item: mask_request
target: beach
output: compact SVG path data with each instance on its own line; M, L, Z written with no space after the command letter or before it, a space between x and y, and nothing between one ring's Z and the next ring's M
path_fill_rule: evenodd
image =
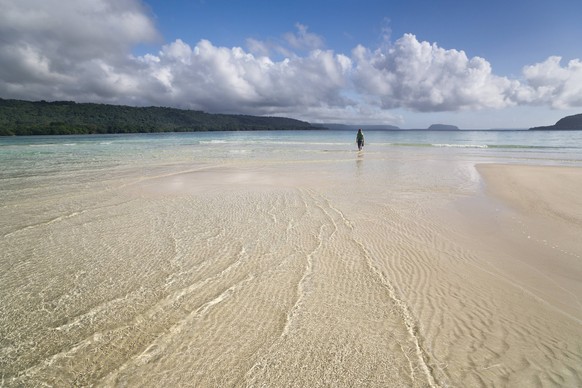
M499 154L482 147L402 146L371 140L362 153L343 143L274 138L245 137L241 139L182 138L168 149L148 141L105 155L111 144L90 144L100 152L77 151L84 159L82 166L73 154L66 168L42 165L42 174L15 173L3 179L0 230L0 296L0 379L2 386L53 386L332 387L482 387L581 386L582 382L582 206L582 170L576 162L559 166L530 161L516 152ZM70 155L72 145L57 149Z

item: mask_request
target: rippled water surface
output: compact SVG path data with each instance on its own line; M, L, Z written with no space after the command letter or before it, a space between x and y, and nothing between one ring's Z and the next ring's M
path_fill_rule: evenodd
M491 162L581 166L582 134L578 132L367 132L365 151L356 152L354 132L310 131L0 138L0 380L5 386L76 385L135 386L410 386L574 386L581 381L582 349L579 320L563 317L495 271L477 249L464 244L466 232L439 217L456 201L481 195L482 182L473 165Z

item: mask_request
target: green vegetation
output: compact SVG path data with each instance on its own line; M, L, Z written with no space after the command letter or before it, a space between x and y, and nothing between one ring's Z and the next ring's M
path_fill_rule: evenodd
M211 114L199 111L160 107L135 107L86 103L77 103L68 101L48 102L44 101L36 102L0 99L0 136L27 135L57 135L168 132L215 131L270 130L293 130L318 129L305 122L293 119L280 117L264 117L241 115Z

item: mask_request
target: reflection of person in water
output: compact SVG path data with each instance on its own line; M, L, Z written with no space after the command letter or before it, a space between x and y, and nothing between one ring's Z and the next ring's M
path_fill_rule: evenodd
M357 157L356 158L356 176L361 176L363 171L363 163L364 157L363 153L358 153Z
M356 138L356 142L358 146L358 149L361 151L364 145L364 137L363 133L361 129L358 129L357 135Z

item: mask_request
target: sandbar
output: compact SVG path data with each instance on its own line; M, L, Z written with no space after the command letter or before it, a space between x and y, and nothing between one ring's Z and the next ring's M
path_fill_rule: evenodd
M478 165L439 152L423 157L366 152L365 156L345 153L302 160L248 161L207 165L159 166L152 171L137 167L105 180L81 185L85 172L72 172L74 178L57 176L54 185L36 186L3 209L9 223L0 242L6 260L1 261L0 367L3 383L9 386L87 386L300 387L482 387L579 386L582 381L582 290L581 201L581 169L508 165ZM470 203L459 211L454 204L465 199Z
M579 194L582 190L582 169L574 167L491 164L481 164L476 168L484 178L486 194L494 200L495 209L492 223L481 225L485 229L494 227L495 231L488 233L482 233L482 241L494 253L496 266L531 293L561 313L582 323L582 306L578 296L582 294L582 205L582 199Z

